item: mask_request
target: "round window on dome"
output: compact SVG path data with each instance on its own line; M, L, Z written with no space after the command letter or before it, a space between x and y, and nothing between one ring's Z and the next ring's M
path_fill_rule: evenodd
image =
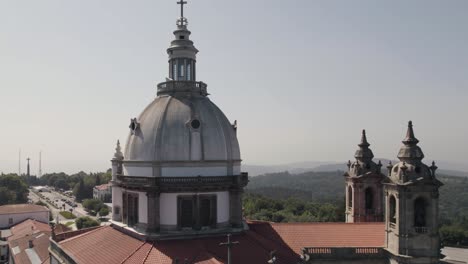
M192 120L190 124L192 125L190 126L194 129L198 129L199 128L201 124L199 120L197 119L193 119L195 120Z

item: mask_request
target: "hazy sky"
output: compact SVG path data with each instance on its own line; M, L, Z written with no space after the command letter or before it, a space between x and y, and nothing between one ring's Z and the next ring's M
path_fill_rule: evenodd
M219 106L231 121L238 120L238 135L244 164L273 164L312 160L344 162L353 157L362 129L366 127L371 147L376 157L395 158L405 133L407 121L413 120L416 134L429 163L431 159L464 163L468 154L468 103L468 1L391 0L385 1L238 0L234 1L190 0L185 12L196 48L200 49L197 62L197 79L207 83L211 100ZM43 172L103 171L109 167L117 138L125 144L130 119L137 116L156 95L156 84L165 80L168 68L166 50L172 38L179 9L174 0L98 0L65 1L61 0L0 0L0 172L17 172L18 148L22 149L24 159L31 156L33 173L37 172L38 151L43 151Z

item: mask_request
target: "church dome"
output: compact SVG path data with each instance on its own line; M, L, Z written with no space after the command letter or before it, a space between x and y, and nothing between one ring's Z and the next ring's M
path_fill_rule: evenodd
M124 155L125 160L134 161L193 161L200 160L207 161L211 160L222 161L240 161L240 154L235 125L232 125L220 109L204 95L187 92L180 92L175 94L161 94L151 103L146 108L137 119L133 119L130 126L131 132L128 138ZM168 82L174 84L181 82ZM159 88L160 93L163 87Z

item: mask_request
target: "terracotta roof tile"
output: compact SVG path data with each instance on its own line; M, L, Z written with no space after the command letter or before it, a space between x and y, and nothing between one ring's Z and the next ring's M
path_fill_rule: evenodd
M40 222L35 220L28 219L15 225L10 228L12 235L13 236L8 237L8 241L14 240L23 237L27 235L31 235L35 233L42 232L46 232L49 236L51 232L51 228L48 224Z
M385 235L385 223L377 223L254 223L250 224L251 230L272 241L282 241L285 243L298 254L303 247L383 247Z
M243 233L231 236L233 241L239 241L239 244L232 247L232 263L254 264L265 263L269 260L271 251L275 251L278 258L278 264L295 263L299 261L301 249L305 247L382 247L384 242L384 223L353 224L339 223L296 223L280 224L264 222L249 222L249 230ZM218 244L226 240L225 236L192 239L155 241L154 243L141 241L119 231L111 226L105 226L60 242L63 249L79 263L97 263L101 264L112 263L147 263L172 264L176 258L183 264L186 258L190 263L217 264L226 262L227 254L227 248Z
M9 239L9 244L10 248L18 246L20 250L19 254L14 255L15 261L17 263L31 263L28 256L25 251L25 250L29 248L29 241L32 240L34 250L39 257L41 261L45 260L50 256L48 251L50 234L51 233L47 234L43 232L39 232L41 233L36 233L32 235L28 235L11 241Z
M120 232L109 226L104 226L85 233L59 242L60 246L76 261L79 263L91 263L108 264L120 263L133 253L140 246L145 243Z
M17 213L36 212L49 211L48 207L38 205L30 204L12 204L10 205L4 205L0 206L0 214L13 214Z
M93 187L98 190L105 190L109 188L111 186L110 183L106 183L108 184L104 184Z

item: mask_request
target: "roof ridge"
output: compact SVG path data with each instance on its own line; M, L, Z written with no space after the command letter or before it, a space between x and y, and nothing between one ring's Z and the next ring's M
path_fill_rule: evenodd
M154 248L154 244L152 243L151 242L151 246L146 255L145 258L144 258L142 263L145 263L149 256L151 252Z
M119 263L123 264L124 263L132 256L138 251L147 243L146 241L142 241L140 246L139 246L125 258ZM142 263L144 263L143 261Z
M97 228L95 228L87 232L82 233L72 237L68 238L64 240L60 241L60 244L68 243L69 242L83 236L87 234L90 234L97 231L98 230L105 229L111 226L101 226ZM74 232L79 230L74 230L76 231L71 231L69 232ZM68 232L63 232L66 233ZM92 226L91 228L93 228Z

